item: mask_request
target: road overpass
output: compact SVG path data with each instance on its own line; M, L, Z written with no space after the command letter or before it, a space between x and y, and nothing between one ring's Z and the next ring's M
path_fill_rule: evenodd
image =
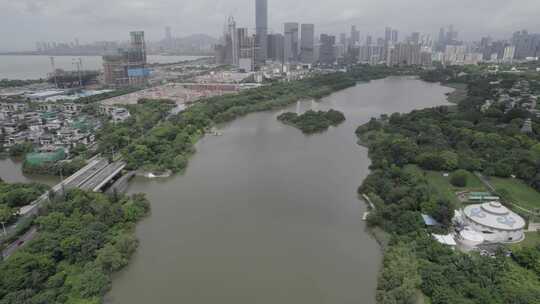
M90 191L98 192L123 170L127 165L124 161L119 161L107 165L103 168L97 173L78 186L79 189Z
M58 194L70 189L80 189L89 191L98 192L102 190L117 177L121 174L126 165L125 161L118 161L111 163L107 159L97 156L89 160L87 165L54 187L48 192L42 195L31 204L20 209L19 212L20 217L16 223L7 228L7 234L0 243L8 237L15 234L18 226L29 218L38 214L44 203L48 202L51 193ZM33 239L37 233L36 227L31 227L29 231L20 237L6 248L2 253L2 257L6 258L13 254L16 250L24 244Z

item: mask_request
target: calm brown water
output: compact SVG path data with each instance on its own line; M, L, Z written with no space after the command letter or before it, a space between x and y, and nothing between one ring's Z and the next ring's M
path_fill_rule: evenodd
M346 113L347 122L320 135L306 136L292 127L280 123L275 119L282 111L252 114L223 127L224 137L206 137L198 145L198 151L184 175L160 181L137 179L132 183L129 192L146 192L154 208L152 215L138 226L137 234L141 242L139 250L128 268L115 277L112 291L107 297L107 302L117 304L177 303L202 304L212 303L229 304L314 304L373 303L381 255L378 246L368 233L361 219L366 207L357 197L356 189L368 173L369 161L366 149L357 145L354 132L357 126L382 113L405 112L414 109L446 104L445 94L452 89L407 78L389 78L361 85L335 94L317 103L306 101L290 107L286 111L333 108Z
M13 183L18 182L24 183L35 182L46 184L52 186L56 185L60 182L60 178L58 178L51 176L27 175L22 174L22 161L18 161L13 159L7 158L0 158L0 178L7 182Z

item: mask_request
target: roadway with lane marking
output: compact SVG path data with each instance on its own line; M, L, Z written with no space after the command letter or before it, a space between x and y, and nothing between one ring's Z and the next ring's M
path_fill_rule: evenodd
M110 179L126 166L126 162L116 162L109 165L102 169L95 175L79 186L80 189L85 190L96 191L101 190L97 188L103 187L103 183L110 181Z
M65 184L65 187L68 189L81 187L81 185L85 184L87 181L91 179L102 170L106 168L109 164L108 160L104 159L101 159L93 166L87 170L82 174L70 182Z

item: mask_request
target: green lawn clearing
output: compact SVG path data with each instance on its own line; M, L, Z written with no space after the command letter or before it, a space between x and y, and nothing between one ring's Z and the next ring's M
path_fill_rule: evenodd
M457 204L461 204L457 197L455 193L458 192L468 191L471 192L486 192L487 190L477 176L471 173L468 174L467 186L462 188L453 186L450 182L450 176L444 177L442 172L430 171L426 171L426 176L429 182L437 191L442 196Z
M525 235L525 239L524 241L517 244L514 244L510 246L512 249L529 248L533 247L540 246L540 232L526 232Z
M518 205L528 210L533 211L540 209L540 192L539 192L532 188L522 181L518 179L506 178L500 178L492 177L490 180L491 184L495 187L497 191L504 189L508 194L508 198L512 204Z
M431 171L427 171L422 169L415 165L408 165L405 169L410 172L413 172L419 174L424 174L428 182L442 198L448 199L450 201L458 205L460 204L460 202L456 195L456 192L462 192L466 191L471 192L486 192L488 191L480 180L474 174L469 172L467 182L467 186L462 188L453 186L450 182L450 176L446 177L443 174L443 172Z

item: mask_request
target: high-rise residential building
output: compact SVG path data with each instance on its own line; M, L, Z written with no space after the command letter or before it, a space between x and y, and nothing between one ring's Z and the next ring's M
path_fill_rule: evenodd
M444 56L444 62L449 65L461 65L465 63L466 46L462 45L447 45L446 48Z
M226 34L227 62L237 67L239 63L239 49L238 34L235 21L232 16L228 18L228 31Z
M241 53L243 48L244 49L251 44L248 41L249 37L248 30L247 28L238 28L236 29L237 35L236 33L238 47L239 53L239 57L242 57Z
M399 39L398 32L398 30L392 30L391 39L392 43L394 44L398 43Z
M390 27L386 27L385 32L385 43L389 44L392 40L392 29Z
M285 62L289 63L298 61L299 45L299 24L297 23L290 22L284 24L284 58Z
M339 44L344 46L347 47L347 34L345 33L341 33L340 35Z
M370 46L373 44L373 39L371 35L367 35L366 37L366 41L365 45Z
M357 45L360 41L360 35L359 31L358 31L356 26L353 25L351 28L351 38L350 36L351 42L351 46Z
M256 36L249 36L247 28L238 28L237 33L239 49L239 55L238 64L239 68L247 72L253 71L255 64L255 57L256 49L255 44Z
M315 28L314 24L301 24L301 31L300 54L300 62L310 64L314 62Z
M387 63L388 66L403 65L420 65L422 62L421 50L421 46L417 44L407 43L398 43L393 46L389 48L388 52Z
M503 58L503 62L510 63L512 63L515 58L516 54L516 47L514 46L507 46L504 50Z
M446 40L448 44L456 44L458 37L458 32L455 30L453 25L450 25L448 29L447 36Z
M420 42L420 33L418 32L413 32L411 35L410 42L414 44L420 44L421 40Z
M447 43L446 40L446 35L445 28L443 27L441 27L439 33L437 44L437 48L436 46L437 51L442 52L444 51Z
M376 64L383 58L384 52L384 46L368 45L363 45L365 46L360 46L359 49L358 60L363 63L373 64L372 65Z
M336 41L335 36L333 36L325 34L321 34L320 39L319 63L327 65L332 65L336 62L335 47L335 43Z
M469 65L476 65L481 62L483 61L483 54L478 52L471 52L465 54L465 59L464 64Z
M526 30L522 30L514 33L512 39L512 43L515 47L515 59L524 59L528 57L540 57L540 34L531 34Z
M256 64L264 64L267 58L267 49L268 40L267 42L268 34L268 4L267 0L256 0L256 46L257 50L256 55Z

